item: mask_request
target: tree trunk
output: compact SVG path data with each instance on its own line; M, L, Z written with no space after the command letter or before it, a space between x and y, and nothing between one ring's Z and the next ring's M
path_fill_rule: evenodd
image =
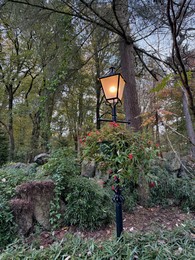
M189 139L190 139L191 145L191 155L194 159L195 157L195 133L193 127L192 121L188 106L188 100L186 91L183 87L182 89L182 93L183 93L182 97L183 107L184 116L185 116L186 127Z
M33 160L35 156L38 152L39 143L40 131L40 126L41 120L40 115L40 111L38 111L33 115L35 116L31 116L31 119L33 123L33 127L31 137L31 152L29 160L31 162L33 162Z
M130 126L136 131L140 130L141 126L140 109L138 100L138 96L136 87L135 70L135 66L134 53L133 42L130 36L129 19L128 4L128 0L116 0L115 3L117 17L119 21L119 25L125 33L127 37L120 38L120 49L121 63L122 73L124 77L126 82L126 86L124 92L124 107L126 119L127 121L130 120Z
M41 129L42 143L42 148L44 152L48 152L49 150L49 143L51 136L51 125L53 110L54 108L55 96L57 89L55 89L49 90L51 89L47 88L51 86L47 86L46 79L44 79L43 82L43 86L42 93L40 93L42 97L44 97L45 100L42 109L45 111L42 111L41 125Z
M101 87L99 79L100 75L100 63L98 53L98 49L96 45L94 47L94 51L95 55L94 56L96 72L96 80L95 84L96 90L96 128L99 129L100 129L100 119L99 121L100 115L100 101Z
M130 119L130 125L135 131L139 131L141 127L140 106L139 108L138 96L136 87L135 72L134 63L133 44L128 45L123 38L122 40L121 38L120 45L121 63L122 73L126 81L126 86L124 92L124 105L126 120L129 121Z
M13 125L13 95L12 86L9 86L9 94L8 92L9 97L8 112L9 113L8 118L8 124L9 140L9 161L10 161L14 160L15 144L14 136Z

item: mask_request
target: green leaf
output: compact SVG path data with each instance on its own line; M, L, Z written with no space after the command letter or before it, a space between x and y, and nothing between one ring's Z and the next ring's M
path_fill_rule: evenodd
M172 76L172 74L168 74L167 76L163 78L161 82L157 84L157 86L153 88L150 92L153 93L158 92L165 88L170 80Z

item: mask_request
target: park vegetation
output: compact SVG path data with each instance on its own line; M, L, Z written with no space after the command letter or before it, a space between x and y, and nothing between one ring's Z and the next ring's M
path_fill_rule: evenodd
M52 232L65 226L75 226L81 230L96 230L114 221L114 206L112 198L116 182L120 184L125 199L123 209L131 213L138 204L147 207L159 206L163 207L176 206L188 213L195 211L195 70L195 51L193 43L195 39L195 4L194 0L132 1L124 0L88 1L50 0L46 1L34 0L0 0L0 254L0 259L165 259L193 259L194 251L194 221L187 222L173 231L166 231L147 234L124 234L123 239L103 242L85 241L69 234L62 240L43 250L38 243L21 245L30 234L38 235L45 228L32 216L32 226L27 233L17 226L15 213L33 209L30 204L25 202L19 190L37 185L51 184L52 191L49 214L49 230ZM116 122L104 123L97 120L104 114L111 122L110 107L106 105L98 78L108 73L111 65L124 76L126 83L122 105L117 107L117 119L130 121L130 125L120 124ZM81 176L83 161L93 162L96 172L93 178ZM35 156L42 153L49 155L47 162L39 166L34 160ZM172 161L176 161L179 166L171 165L167 154L173 156Z

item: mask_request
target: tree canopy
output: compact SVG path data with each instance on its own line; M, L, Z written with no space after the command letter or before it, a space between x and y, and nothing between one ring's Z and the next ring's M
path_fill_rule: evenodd
M98 77L105 74L110 66L114 66L116 70L122 73L126 81L124 96L124 119L129 120L134 131L140 131L146 127L156 136L157 141L162 141L162 148L166 150L164 129L173 130L175 137L179 131L180 138L188 142L192 155L195 156L195 146L194 119L195 115L194 94L194 55L193 42L195 35L194 22L195 0L174 1L170 0L156 1L149 0L145 1L112 0L108 1L87 1L83 0L71 1L49 0L45 1L35 0L6 0L1 2L0 20L1 24L0 37L1 48L0 59L0 122L9 137L9 160L20 158L25 156L25 160L31 160L37 152L48 151L51 147L71 144L79 151L79 137L94 127L96 118L108 111L101 102L102 94Z

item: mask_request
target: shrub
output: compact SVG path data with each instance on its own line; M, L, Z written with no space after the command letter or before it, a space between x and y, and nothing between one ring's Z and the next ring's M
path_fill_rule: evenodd
M112 122L102 127L101 131L90 132L84 140L82 140L83 158L94 159L98 164L98 166L102 172L106 174L110 169L115 174L116 172L121 180L130 180L136 183L140 182L139 181L139 176L142 175L147 176L147 178L150 178L151 167L154 158L157 158L158 154L158 145L154 144L145 133L137 133L130 131L114 122Z
M43 167L45 177L48 177L54 181L55 185L54 193L55 195L53 201L51 202L50 217L50 222L52 226L53 229L59 228L62 225L63 217L60 207L61 200L65 201L65 198L67 194L68 182L69 184L70 179L76 176L80 173L80 167L77 159L76 154L72 149L66 148L60 148L62 149L55 150L51 155L48 161Z
M108 223L112 220L112 203L111 199L103 189L93 180L87 179L84 177L77 177L71 179L68 186L68 194L66 198L67 205L66 208L65 219L66 223L72 225L76 225L82 229L90 229L92 230L97 228Z
M8 166L1 169L0 170L0 196L8 200L15 196L15 190L16 186L21 184L22 183L27 181L32 180L36 177L35 176L34 174L28 174L26 173L26 169L19 169L13 168L8 165Z
M16 237L16 225L15 227L13 216L7 201L1 196L0 197L0 249L5 247L5 246L13 241Z
M61 181L63 181L63 184L66 185L67 180L71 177L78 175L80 172L80 168L76 153L71 149L67 148L62 148L57 150L53 151L47 163L43 166L43 170L45 171L45 175L48 175L55 180L56 176L61 176Z
M190 210L194 211L195 209L195 180L188 177L185 177L179 178L169 173L164 169L157 168L156 173L157 179L156 184L156 185L150 189L151 196L150 200L151 199L150 203L154 205L155 204L163 205L164 206L169 205L171 204L180 206L182 209L186 210Z
M133 212L133 211L137 205L138 203L138 194L136 188L132 183L128 183L128 185L124 185L124 189L123 189L122 193L124 197L123 211L124 210L126 212Z
M147 204L149 193L148 182L153 178L151 170L155 158L157 158L159 153L158 146L151 141L146 133L139 133L127 130L124 126L119 125L114 122L105 125L100 131L90 132L85 138L81 140L83 151L83 158L92 159L95 161L102 174L109 175L109 183L116 194L124 184L127 185L133 183L137 186L139 203L146 206Z

